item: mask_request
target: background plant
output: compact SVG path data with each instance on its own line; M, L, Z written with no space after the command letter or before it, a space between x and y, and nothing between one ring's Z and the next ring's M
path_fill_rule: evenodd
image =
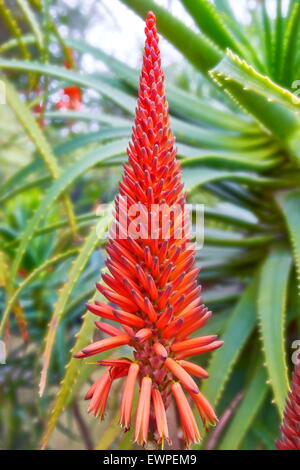
M250 24L240 24L227 0L181 0L197 27L192 30L153 0L122 0L143 18L148 10L155 11L159 32L183 54L187 71L179 71L166 85L173 130L175 134L189 200L205 204L205 248L198 252L205 302L215 314L205 331L219 333L225 345L211 357L207 366L211 377L203 386L203 391L222 417L227 409L230 418L202 444L202 448L235 449L273 449L288 389L292 340L299 338L300 218L300 151L299 100L295 91L295 81L300 79L299 40L300 3L296 1L259 1L250 11ZM57 22L53 23L50 12L51 2L20 0L16 2L0 2L0 13L7 32L0 47L1 80L6 84L5 120L1 124L1 215L0 238L1 308L3 312L0 330L9 347L7 366L1 366L2 448L37 448L43 431L42 446L56 447L55 436L66 434L65 447L130 448L132 435L121 435L116 424L118 409L112 411L103 424L82 417L78 404L83 384L95 369L70 358L70 349L77 351L91 340L94 331L92 315L85 313L81 323L84 302L94 295L93 282L99 279L103 258L96 230L105 231L110 219L109 209L98 218L95 211L97 204L111 201L115 195L132 123L136 100L138 72L110 55L79 40L61 37ZM81 90L84 102L79 110L57 109L60 92L71 85ZM80 70L80 56L87 53L108 67L109 73L88 74ZM74 61L68 69L63 64L70 56L70 49L74 51ZM275 4L275 16L269 9Z

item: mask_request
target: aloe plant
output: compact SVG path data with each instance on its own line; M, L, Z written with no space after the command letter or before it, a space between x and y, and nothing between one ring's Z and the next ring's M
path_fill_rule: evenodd
M203 334L218 333L225 345L199 364L207 369L210 376L201 390L216 409L220 420L231 409L231 416L220 429L195 448L228 449L273 449L288 394L293 340L299 336L300 222L300 101L296 83L300 78L299 32L300 28L300 3L290 0L286 13L281 2L260 1L250 13L250 24L240 24L227 0L180 0L197 27L192 29L152 0L121 0L144 19L150 9L156 14L158 31L181 52L198 87L183 87L180 80L166 81L172 129L175 135L189 201L205 203L205 248L197 253L197 261L201 266L200 281L204 287L204 301L215 313ZM110 219L109 209L99 220L92 211L99 194L102 202L110 202L115 194L121 165L126 161L125 151L134 115L138 81L137 71L98 48L70 38L62 39L50 19L48 2L21 1L30 33L25 35L18 26L18 15L0 4L1 18L10 26L11 38L0 46L1 79L6 85L6 109L12 125L25 140L27 164L23 160L17 169L9 169L0 191L2 222L0 226L3 318L0 328L2 338L7 339L9 322L13 333L28 332L36 354L24 353L34 393L38 393L37 381L43 398L32 407L25 406L26 415L40 417L26 445L37 448L40 431L44 429L42 446L55 447L50 437L56 427L76 441L76 427L66 430L62 413L65 408L74 421L73 407L93 369L71 357L93 339L93 317L87 312L80 327L83 301L92 297L91 283L98 278L101 261L98 250L99 242L93 228L105 231ZM13 382L5 375L2 397L6 404L3 423L24 423L14 409L23 409L15 390L18 384L28 386L21 378L17 343L12 345L7 366L15 368L17 379ZM96 112L90 113L88 105L79 109L56 109L54 101L55 92L69 86L96 91L100 95ZM91 431L96 449L132 447L132 436L123 436L115 425L118 403L102 425ZM79 64L80 55L87 53L106 65L110 73L89 74L62 65L71 48ZM7 432L3 434L4 446L18 447L23 436ZM32 111L40 100L46 126L42 129ZM49 52L50 42L62 51L59 64ZM85 130L78 135L72 133L72 123L81 123ZM49 90L36 93L37 84L47 85ZM68 137L57 142L61 126ZM24 82L31 91L24 101ZM269 4L276 5L275 15L270 15ZM99 123L99 130L92 130L90 124ZM112 182L111 187L106 184L108 174ZM74 344L74 329L78 335Z

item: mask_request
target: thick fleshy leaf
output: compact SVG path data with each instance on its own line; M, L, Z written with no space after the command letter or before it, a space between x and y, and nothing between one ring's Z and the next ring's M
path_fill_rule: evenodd
M238 358L241 351L254 329L256 321L256 306L257 284L257 275L251 282L242 295L238 303L229 318L221 338L224 342L222 349L213 353L213 356L208 369L209 378L202 388L204 394L214 406L218 403L226 383L232 371L234 365Z
M267 377L266 372L262 364L259 363L253 375L250 379L248 386L245 391L243 399L239 406L235 411L235 413L226 430L225 436L220 443L219 450L237 450L251 426L265 398L269 388L266 383Z
M119 155L123 153L127 143L126 141L117 141L103 145L101 149L97 151L91 151L84 157L67 168L63 174L52 185L47 192L39 207L32 218L27 225L13 263L12 267L11 276L15 277L21 261L28 246L38 225L55 201L78 177L82 175L90 168L102 161L109 158L114 155Z
M284 329L285 315L289 278L292 262L291 254L287 250L280 248L275 248L270 253L263 265L261 270L260 277L258 295L258 315L264 353L270 382L273 390L275 402L281 415L283 414L287 393L289 388L286 359L285 354L285 334Z
M106 232L111 220L112 220L111 212L110 210L105 214L104 214L88 236L80 249L77 257L72 265L68 275L68 279L60 291L49 325L45 340L45 347L42 358L42 366L41 377L39 387L39 393L42 397L46 386L48 371L51 359L53 348L58 327L62 318L68 302L75 286L80 276L92 253L102 236Z
M259 131L255 124L246 120L244 116L236 116L230 111L222 110L217 108L211 103L208 104L205 100L182 89L166 80L166 87L171 114L174 113L189 120L194 119L207 123L220 128L249 133L254 133ZM128 66L128 64L113 57L101 49L75 39L68 38L67 42L69 46L82 53L90 53L97 59L105 63L108 68L113 71L115 75L123 80L134 89L137 90L138 86L138 74L136 70Z
M299 209L300 205L300 193L299 189L294 191L279 194L277 198L278 202L282 209L283 215L286 221L288 231L293 251L294 261L296 266L298 282L298 288L300 293L300 213Z
M205 73L216 64L221 57L221 52L218 47L214 46L212 42L204 35L195 33L182 22L172 15L165 9L152 0L121 0L144 19L148 11L153 11L157 19L157 25L160 32L163 35L198 69Z
M49 267L55 265L60 262L68 258L74 256L77 252L76 248L71 250L64 252L54 256L43 263L29 274L13 293L9 299L1 317L0 330L0 337L3 332L8 318L10 313L18 299L20 295L23 291L35 278L39 274L45 270Z
M212 3L207 0L182 0L182 2L191 15L202 32L221 48L225 49L228 47L237 52L239 52L239 45L223 21L221 16Z
M294 158L300 159L299 145L300 141L300 119L298 113L300 105L300 101L297 97L287 90L277 85L267 77L260 74L252 67L233 53L228 51L226 56L222 60L210 73L220 86L225 89L239 105L253 116L267 129L280 139L283 144Z

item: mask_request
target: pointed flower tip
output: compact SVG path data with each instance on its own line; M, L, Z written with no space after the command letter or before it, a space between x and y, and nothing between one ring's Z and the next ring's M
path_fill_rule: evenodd
M80 351L72 356L75 358L84 358L85 356L84 352L82 351Z
M151 11L149 11L146 16L146 21L148 28L150 23L152 26L156 24L156 18L155 14Z

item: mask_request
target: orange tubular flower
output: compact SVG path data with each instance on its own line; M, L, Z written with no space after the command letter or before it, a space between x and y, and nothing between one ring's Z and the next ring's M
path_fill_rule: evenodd
M281 435L280 439L276 442L276 446L278 450L300 450L300 361L295 367L292 379L291 387L286 404L283 423L281 427Z
M65 87L62 91L62 95L60 100L56 104L56 109L67 110L72 110L79 111L82 107L82 93L80 87L73 85L69 85L71 86ZM72 69L74 62L73 51L68 49L69 58L64 63L65 68Z
M134 391L137 383L140 390L135 422L135 442L145 446L150 438L163 448L164 440L170 441L166 412L172 399L176 402L187 447L199 441L200 435L189 401L194 402L206 427L207 423L214 424L217 418L209 403L199 390L198 386L192 376L203 379L209 376L201 366L183 359L216 349L222 345L215 335L190 338L191 334L206 324L212 314L202 303L200 295L201 289L197 281L199 269L195 267L195 246L190 243L191 236L185 211L185 196L180 178L180 166L176 158L173 135L170 128L161 62L154 13L147 14L145 49L134 129L128 151L128 158L115 206L115 219L109 233L107 266L109 273L103 274L103 284L97 284L97 288L112 305L101 302L86 306L94 315L119 324L120 329L102 321L96 321L96 327L109 336L85 347L74 356L82 359L124 345L133 347L133 360L122 357L97 362L108 369L88 391L86 398L91 400L89 411L102 418L104 413L108 394L114 380L126 376L121 403L120 423L126 432L131 426ZM180 211L185 214L180 222ZM187 396L180 385L187 390ZM151 227L151 235L149 231L149 219Z

